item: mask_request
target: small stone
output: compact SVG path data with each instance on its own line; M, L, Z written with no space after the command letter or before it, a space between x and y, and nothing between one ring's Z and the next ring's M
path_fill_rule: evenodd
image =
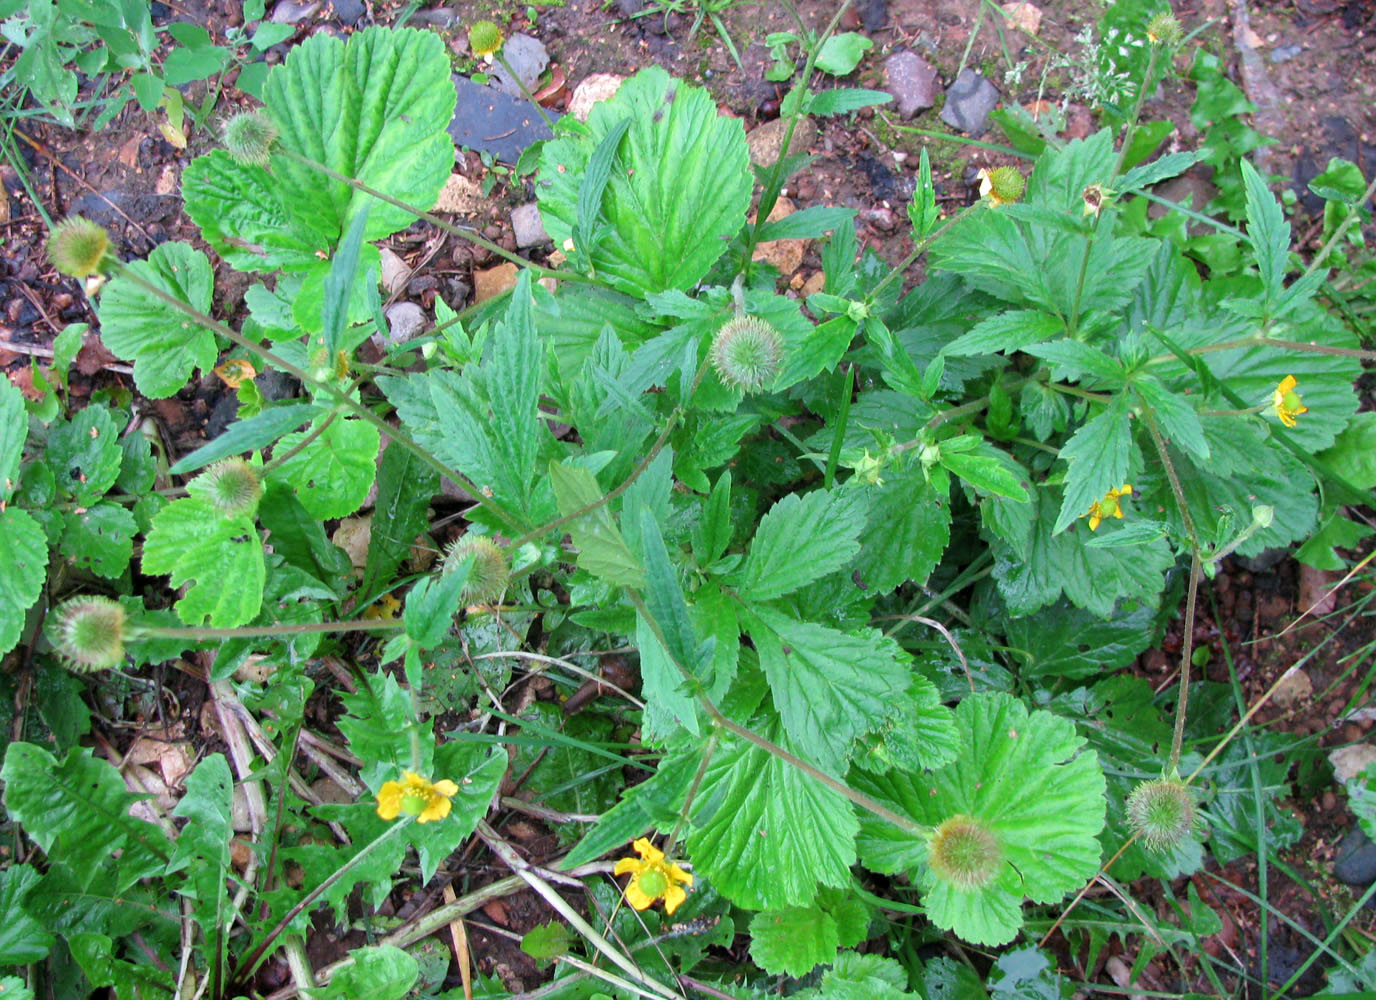
M1329 761L1333 768L1335 780L1341 783L1364 773L1368 766L1376 761L1376 746L1366 743L1338 747L1329 753Z
M1337 806L1337 797L1332 790L1325 790L1321 797L1320 803L1321 807L1324 812L1331 812L1335 810Z
M295 24L315 14L321 7L319 0L305 0L305 2L295 2L295 0L280 0L275 6L270 19L273 23L286 24Z
M568 105L567 113L580 122L585 122L593 106L614 96L625 78L615 74L599 73L586 77L574 90Z
M776 162L782 149L783 140L787 127L787 120L780 118L762 123L748 133L746 138L752 162L760 166L769 166ZM795 129L790 147L790 153L804 152L815 136L816 130L811 118L802 118Z
M466 215L474 215L483 214L492 203L490 199L483 195L480 185L461 174L452 174L441 191L434 211Z
M825 288L826 276L824 271L817 271L812 274L803 284L799 292L805 297L821 292Z
M806 252L808 241L804 239L791 238L764 242L757 245L752 259L773 265L779 272L781 276L790 277L801 265ZM796 209L794 203L786 197L780 197L766 220L772 222L792 214Z
M539 40L522 33L514 33L505 40L501 53L506 65L499 61L493 62L490 73L493 87L513 97L520 98L527 92L533 92L541 74L549 64L549 56L545 47Z
M990 127L989 114L999 103L1000 93L992 83L975 70L967 67L946 91L946 102L941 113L941 119L953 127L976 137L984 134Z
M911 120L918 112L934 106L936 93L937 70L921 56L910 51L904 50L893 54L885 61L884 70L887 89L894 99L896 109L902 118Z
M623 18L631 18L642 10L645 5L645 0L617 0L617 7L619 12Z
M273 369L268 369L255 377L254 381L260 394L268 401L279 401L296 397L299 386L298 380L290 374Z
M514 287L517 280L517 266L510 262L505 262L492 268L476 271L473 276L475 289L474 298L476 304L497 296Z
M385 312L389 327L388 334L392 344L403 344L419 335L426 325L426 315L420 306L411 302L398 302L387 308Z
M347 553L355 569L362 569L366 564L371 537L372 516L348 517L342 519L331 537L331 542Z
M1013 23L1030 35L1037 36L1042 19L1042 11L1033 4L1025 2L1003 4L1001 9Z
M1353 886L1367 886L1376 880L1376 846L1358 826L1352 828L1342 839L1335 854L1334 876L1346 884Z
M1303 50L1301 45L1297 44L1291 44L1276 48L1271 54L1270 61L1274 64L1280 64L1292 60L1300 55Z
M853 7L858 13L861 24L866 32L872 34L880 30L888 23L888 5L887 0L859 0Z
M1279 707L1288 709L1312 696L1313 687L1312 682L1308 675L1302 670L1295 668L1286 672L1278 682L1273 694L1272 699Z
M1324 616L1334 611L1337 605L1335 584L1337 580L1337 575L1301 563L1299 574L1299 605L1302 612L1312 616Z
M543 226L537 203L531 202L517 207L511 212L511 221L517 247L523 249L547 243L550 239Z
M331 0L335 16L339 23L346 26L353 26L363 17L365 10L363 0Z
M381 283L389 296L400 294L405 289L407 281L411 273L411 269L395 252L383 246L380 250L381 266Z

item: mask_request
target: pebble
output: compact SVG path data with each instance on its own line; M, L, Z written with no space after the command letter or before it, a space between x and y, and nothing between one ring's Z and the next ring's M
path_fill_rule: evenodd
M946 102L941 113L941 119L953 127L976 137L984 134L990 127L989 114L998 105L1000 94L997 88L977 71L967 67L946 91Z
M381 283L389 296L399 294L405 287L412 269L394 252L386 246L380 249L381 267Z
M934 106L936 96L937 70L921 55L905 50L893 54L885 62L884 68L887 90L893 97L900 116L911 120L918 112Z
M321 7L319 0L305 0L301 3L294 0L279 0L273 10L270 20L275 23L286 24L295 24L315 14Z
M517 278L517 268L512 262L505 262L492 268L474 272L475 303L480 303L496 296L515 286Z
M752 162L760 166L772 165L779 157L787 124L786 119L780 118L757 125L746 136ZM804 152L815 137L816 127L810 118L802 118L795 129L789 151L795 153Z
M1297 44L1291 44L1276 48L1271 54L1270 61L1274 64L1284 63L1293 59L1300 55L1303 50L1301 45Z
M1325 790L1322 795L1320 801L1321 807L1324 812L1331 812L1335 810L1337 806L1337 796L1330 790Z
M511 214L511 222L517 248L524 249L551 241L544 228L537 203L531 202L516 207Z
M883 28L888 23L888 5L887 0L858 0L853 9L858 12L861 24L866 32L871 34Z
M1313 688L1311 678L1302 670L1296 669L1285 674L1279 681L1273 694L1273 700L1279 707L1287 709L1312 696Z
M1366 886L1376 880L1376 847L1359 826L1355 826L1344 836L1337 849L1335 859L1334 876L1346 884L1356 886Z
M341 25L353 26L363 17L365 10L363 0L331 0L335 16Z
M500 62L494 62L490 72L494 88L518 99L524 96L523 85L526 91L534 92L541 74L549 64L549 55L543 43L531 36L521 33L513 33L504 43L501 54L510 70Z
M426 325L426 316L420 306L411 302L398 302L387 308L385 312L389 327L388 336L393 344L405 343L419 335Z
M461 174L451 174L440 193L434 211L471 216L481 214L492 204L492 200L483 195L480 185Z
M1041 10L1033 4L1025 2L1004 3L1001 9L1014 24L1033 36L1038 34L1043 15Z

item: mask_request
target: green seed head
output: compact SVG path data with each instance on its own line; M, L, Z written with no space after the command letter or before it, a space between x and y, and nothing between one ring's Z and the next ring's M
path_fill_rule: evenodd
M1149 24L1147 30L1148 38L1151 43L1171 47L1179 45L1183 39L1183 31L1179 23L1171 13L1163 12L1155 17Z
M271 147L280 133L272 121L260 113L239 113L226 121L221 128L221 137L227 151L239 164L265 166L269 163Z
M502 47L504 40L501 30L495 23L489 20L483 20L475 23L469 28L468 37L470 49L475 56L489 60Z
M1129 794L1126 805L1127 818L1131 827L1148 849L1158 852L1168 851L1191 834L1195 820L1195 806L1188 788L1178 779L1163 778L1141 783Z
M1021 198L1025 189L1025 178L1014 166L1001 166L989 171L987 175L990 195L991 193L995 204L1015 202Z
M710 350L710 360L721 381L729 387L747 393L759 392L774 381L779 372L783 351L782 337L774 327L758 318L747 316L734 319L723 325L715 335Z
M943 822L932 835L929 841L928 864L939 879L964 890L975 890L987 885L998 876L1004 861L1003 854L993 834L976 819L958 815Z
M461 599L464 604L487 603L498 599L507 586L510 572L506 556L500 546L491 538L485 535L465 534L448 548L441 575L446 575L451 572L469 555L474 556L467 580L461 592Z
M60 654L64 665L75 672L87 673L117 667L123 659L126 619L123 607L115 601L105 597L83 596L68 600L55 611L48 625L49 637Z
M189 487L189 492L207 502L227 518L235 518L246 515L251 517L255 513L263 491L261 478L257 469L241 458L228 458L215 463Z
M55 227L50 235L47 247L49 258L59 271L72 277L87 278L104 273L111 244L108 233L100 226L84 217L74 216L64 220Z

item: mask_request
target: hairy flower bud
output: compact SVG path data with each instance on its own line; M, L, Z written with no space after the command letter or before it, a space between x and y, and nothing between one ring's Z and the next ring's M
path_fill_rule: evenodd
M271 147L279 135L278 129L273 122L260 112L236 114L225 122L221 129L221 138L227 151L237 162L247 165L265 166L269 163Z
M463 536L451 545L447 551L441 575L449 574L469 555L474 556L467 580L461 592L461 599L464 604L483 603L497 600L508 584L510 571L506 556L500 546L489 536L469 533Z
M989 884L998 876L1004 862L1003 854L993 833L977 820L959 814L946 820L933 833L928 844L928 864L939 879L963 890L978 889Z
M1177 778L1163 778L1141 783L1129 794L1126 805L1127 818L1132 829L1150 850L1161 852L1167 851L1190 835L1195 819L1195 806L1188 787Z
M729 387L747 393L759 392L778 375L783 352L783 341L779 333L773 326L758 318L746 316L733 319L722 326L715 335L710 350L710 360L721 381Z
M102 274L106 266L106 259L112 243L106 230L92 221L80 216L72 216L57 224L50 234L47 246L48 255L54 266L62 273L72 277L87 278Z
M1177 19L1169 11L1159 14L1149 22L1147 30L1148 40L1153 44L1162 45L1172 47L1179 45L1183 39L1183 31Z
M123 607L112 599L93 596L81 596L67 601L54 612L48 624L48 634L68 670L85 673L117 667L123 659L126 619Z
M251 516L255 513L263 491L261 477L258 470L242 458L227 458L210 466L197 480L190 492L206 501L227 518Z

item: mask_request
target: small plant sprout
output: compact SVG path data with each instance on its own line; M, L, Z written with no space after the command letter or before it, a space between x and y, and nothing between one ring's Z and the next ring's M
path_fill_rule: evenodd
M717 332L711 345L710 356L712 366L724 384L743 393L758 393L777 376L783 352L783 342L778 330L758 317L739 316L725 323Z
M404 771L401 781L385 781L379 790L377 812L379 818L389 821L397 819L402 814L416 818L416 822L422 824L445 819L451 811L451 799L458 791L458 786L452 781L444 778L434 783L414 772Z
M89 278L102 275L107 267L111 244L109 236L105 229L92 221L80 216L73 216L62 221L52 231L47 246L48 256L55 267L64 274L78 278Z
M1294 375L1286 375L1277 386L1273 393L1272 407L1282 424L1288 427L1297 426L1296 416L1309 412L1308 408L1304 406L1301 397L1296 391L1298 380Z
M1149 849L1156 852L1168 851L1190 835L1195 821L1195 806L1189 789L1178 777L1158 779L1141 783L1130 793L1126 805L1128 820L1132 829Z
M86 673L117 667L123 660L126 619L124 608L116 601L100 596L81 596L69 600L57 609L49 626L49 635L67 667L75 672Z
M235 115L227 120L221 128L221 138L227 152L238 162L245 165L266 166L270 159L271 148L279 134L277 126L262 113L250 112Z
M663 899L666 913L671 915L686 899L685 886L692 887L694 877L676 864L667 861L663 852L653 846L647 838L640 838L631 845L640 859L628 857L619 859L614 869L615 876L630 873L632 877L625 891L626 900L635 910L646 910L657 900Z

